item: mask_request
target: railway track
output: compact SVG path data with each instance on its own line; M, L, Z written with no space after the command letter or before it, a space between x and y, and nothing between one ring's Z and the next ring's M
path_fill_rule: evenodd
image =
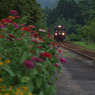
M71 43L67 42L58 42L60 43L56 43L58 44L64 48L74 52L92 61L95 62L95 51L85 49L81 47Z
M74 52L92 61L95 63L95 51L89 50L76 45L69 42L63 41L65 42L56 42L56 44L62 46L64 48ZM54 36L52 34L51 38L54 39Z

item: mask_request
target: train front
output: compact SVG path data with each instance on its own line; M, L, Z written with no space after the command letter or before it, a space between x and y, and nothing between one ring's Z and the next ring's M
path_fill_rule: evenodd
M54 37L56 41L64 41L65 37L65 28L64 27L60 25L56 25L54 28Z

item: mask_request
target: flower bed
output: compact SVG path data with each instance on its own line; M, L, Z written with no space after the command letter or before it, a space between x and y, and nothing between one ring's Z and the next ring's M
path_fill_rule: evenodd
M35 26L31 25L24 25L19 15L18 17L18 12L14 10L11 10L10 12L11 16L8 17L10 18L2 19L1 18L0 25L0 95L51 95L55 93L56 93L54 83L56 80L56 78L52 78L56 71L60 71L61 67L60 67L58 55L60 51L61 52L55 44L53 39L50 39L50 33L42 29L38 30L39 31L35 30ZM61 62L65 62L65 60L61 58L60 60ZM57 53L56 51L57 49Z

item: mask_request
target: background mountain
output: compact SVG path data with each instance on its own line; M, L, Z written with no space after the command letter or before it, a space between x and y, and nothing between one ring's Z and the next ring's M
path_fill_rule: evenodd
M57 7L56 6L59 0L37 0L38 3L40 3L42 8L46 7L51 8Z
M52 8L56 7L58 2L60 1L58 0L37 0L38 3L40 3L42 8L46 7L51 8ZM75 0L76 2L80 0ZM67 0L67 1L68 1L69 0Z

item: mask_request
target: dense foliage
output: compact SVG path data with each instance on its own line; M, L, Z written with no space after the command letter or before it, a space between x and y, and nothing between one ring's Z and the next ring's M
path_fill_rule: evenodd
M10 9L11 10L18 10L20 16L28 16L29 18L30 19L26 20L26 22L35 24L38 20L42 18L43 15L41 11L40 6L36 1L37 0L1 0L0 3L0 19L8 17Z
M71 36L69 36L72 41L72 39L74 40L76 40L76 39L77 38L74 39L74 38L72 35L74 35L72 34L73 32L76 38L79 35L79 36L77 40L84 40L88 42L89 39L89 42L95 42L94 40L95 38L93 34L95 34L94 29L95 31L95 29L92 24L93 23L94 25L95 17L95 0L75 0L77 1L73 0L59 0L57 7L52 10L51 9L48 13L47 20L46 18L48 26L50 27L53 32L53 28L56 24L60 24L65 26L66 28L67 34L69 35ZM87 28L91 28L90 29L88 32Z
M33 95L51 95L55 93L56 93L54 83L56 79L56 77L52 77L55 73L60 71L60 67L60 62L61 62L65 62L65 59L61 58L58 57L59 52L61 52L61 50L56 47L53 39L50 39L50 33L43 29L35 30L35 26L31 25L23 24L23 21L21 17L19 15L18 17L18 12L14 10L11 10L10 13L11 14L8 18L2 19L0 21L0 95L32 95L33 92ZM59 58L60 60L60 61L59 63Z

